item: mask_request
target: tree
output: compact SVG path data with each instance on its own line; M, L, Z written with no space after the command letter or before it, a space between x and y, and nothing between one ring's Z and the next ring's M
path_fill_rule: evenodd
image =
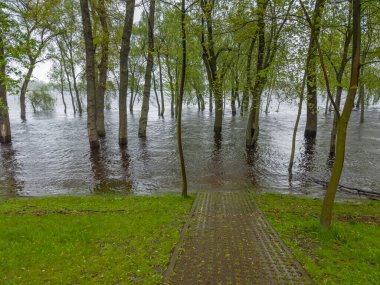
M92 29L90 13L89 9L88 0L80 0L80 4L82 17L83 33L84 38L85 42L86 60L86 64L87 98L87 126L89 142L91 149L97 149L99 146L98 136L96 124L96 117L97 113L96 104L95 62L95 51L94 47Z
M307 100L307 118L305 130L304 135L306 139L312 139L316 137L317 131L317 73L316 69L317 59L317 43L320 34L322 17L326 0L316 0L312 20L312 25L310 28L310 36L308 53L307 58Z
M353 34L352 57L351 70L350 87L346 99L343 110L339 118L338 125L336 155L332 173L324 198L320 220L321 226L324 229L328 229L331 227L332 213L336 193L339 183L344 164L347 129L353 106L354 107L356 92L358 88L360 72L360 51L361 37L360 33L361 29L360 16L361 0L352 0L353 14Z
M14 9L20 15L21 29L24 33L22 37L24 41L22 53L23 54L21 64L28 70L24 78L20 92L20 102L21 118L24 122L26 119L26 95L29 83L36 65L37 64L46 60L46 58L41 57L45 48L54 37L56 35L52 31L52 22L54 19L54 7L58 4L58 0L30 1L23 1L19 0L14 3Z
M149 107L149 102L151 87L152 73L154 61L153 62L154 44L154 31L155 9L155 0L149 0L149 12L147 20L148 22L148 43L147 60L145 74L145 79L143 95L143 100L141 112L141 116L139 122L139 126L138 137L146 137L146 130L148 117Z
M202 16L202 34L201 38L202 52L202 56L205 66L207 73L210 89L213 91L210 94L210 112L212 109L212 104L211 95L215 96L214 97L215 105L215 110L214 133L216 137L220 137L222 129L223 107L223 100L220 76L218 68L218 59L221 53L227 49L223 46L218 49L215 45L214 30L214 18L213 20L215 5L215 1L205 0L201 0L200 4L203 15ZM204 35L207 34L207 37Z
M119 145L123 146L127 144L127 102L128 80L128 60L130 49L130 41L132 32L133 20L134 16L135 0L128 0L127 2L125 15L121 46L120 53L120 78L119 101ZM131 91L131 101L134 94Z
M3 35L1 30L0 33L0 143L11 143L11 132L9 116L8 109L7 97L6 78L6 60L5 49L4 44L5 46ZM0 9L1 15L0 13L1 17L2 11Z
M99 137L105 137L104 114L104 108L105 96L107 81L108 66L109 50L109 36L108 18L106 9L105 4L105 0L99 0L96 4L95 9L101 25L101 29L98 41L100 41L100 61L98 65L98 77L96 81L96 108L97 112L96 117L96 124L97 132Z
M187 180L185 164L182 143L182 127L181 123L182 115L182 107L184 91L185 82L186 78L187 56L187 43L185 23L186 10L185 7L185 0L182 0L181 7L181 21L182 43L182 58L181 79L179 93L179 102L177 122L177 141L179 153L180 162L181 166L182 186L182 196L187 198Z

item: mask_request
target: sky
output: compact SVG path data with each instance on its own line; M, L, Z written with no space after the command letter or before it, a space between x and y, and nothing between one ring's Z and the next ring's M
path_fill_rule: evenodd
M34 81L35 80L43 81L47 83L49 82L48 74L52 66L53 62L48 60L48 61L43 62L37 64L34 71L32 76ZM134 20L134 24L140 20L142 12L143 12L143 6L139 6L135 8Z

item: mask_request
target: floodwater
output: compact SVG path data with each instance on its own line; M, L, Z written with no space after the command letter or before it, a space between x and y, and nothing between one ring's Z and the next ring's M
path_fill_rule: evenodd
M151 194L180 191L181 181L176 143L176 122L170 116L170 111L167 104L165 118L159 118L152 100L146 139L138 139L137 134L139 115L139 105L135 106L134 114L128 114L128 127L129 141L126 149L120 149L117 142L118 124L118 113L116 103L112 104L111 110L106 111L106 124L107 136L101 143L101 150L93 154L89 150L86 127L86 117L74 116L67 96L68 110L65 116L59 98L54 112L34 114L29 108L26 122L21 122L19 117L18 98L10 95L10 112L13 141L12 146L0 146L0 196L82 195L107 192L142 194ZM213 135L213 117L208 111L200 112L194 107L184 107L183 124L183 139L189 186L190 191L208 191L225 190L232 191L249 188L275 192L300 194L315 197L323 197L324 188L312 180L328 181L331 169L328 163L329 139L333 114L324 115L323 110L319 113L318 134L314 147L305 143L303 137L305 116L302 117L298 134L296 156L292 180L290 182L287 170L290 155L291 139L296 113L296 107L285 103L280 106L280 112L275 112L278 103L273 103L270 113L261 115L261 127L258 147L253 151L247 152L245 148L245 133L246 117L232 117L230 109L226 107L223 124L223 132L221 141L215 141ZM346 159L341 184L366 190L380 191L380 107L370 107L366 112L366 123L359 125L359 112L353 111L349 126ZM338 197L343 199L359 197L339 192Z

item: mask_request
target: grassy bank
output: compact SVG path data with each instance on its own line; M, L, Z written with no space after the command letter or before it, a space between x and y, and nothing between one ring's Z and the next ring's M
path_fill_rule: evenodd
M192 199L184 199L171 195L155 197L117 197L113 196L73 197L27 198L0 200L0 284L155 284L160 282L172 249L178 239L180 230L190 209Z
M334 222L333 229L328 232L324 232L319 229L319 216L322 200L304 198L288 195L264 194L253 194L256 200L268 219L314 280L316 284L379 284L380 276L380 201L344 202L336 203L334 210Z

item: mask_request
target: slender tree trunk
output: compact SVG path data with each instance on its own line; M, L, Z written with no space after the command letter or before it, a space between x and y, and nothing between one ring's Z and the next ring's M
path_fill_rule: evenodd
M235 89L233 85L231 92L231 104L232 116L235 116L236 114L236 104Z
M364 123L365 102L365 88L363 80L361 83L360 81L359 92L359 98L358 98L360 101L360 123ZM362 66L360 72L360 79L363 79L364 77L364 66ZM363 63L366 61L366 57L367 55L365 51L362 56L362 61Z
M105 137L104 110L104 106L107 78L108 65L109 49L109 40L108 19L105 5L104 0L99 0L97 10L99 17L102 29L102 36L100 45L101 47L101 59L98 67L99 71L98 85L96 87L96 103L97 111L96 120L97 132L99 137Z
M157 89L156 80L154 72L153 73L153 87L155 95L158 111L158 116L162 115L161 114L161 108L159 99Z
M240 113L241 111L241 115L243 115L244 111L248 111L249 101L249 94L251 93L252 89L252 77L251 73L252 63L252 57L254 48L257 38L257 32L255 32L253 37L252 37L247 57L246 74L246 82L244 87L241 108Z
M151 87L151 83L153 66L154 62L153 63L154 41L154 28L155 6L155 0L150 0L149 2L148 29L148 44L149 42L148 51L147 62L145 74L145 79L143 95L143 100L140 119L139 123L139 127L138 136L141 137L146 137L146 130L148 117L149 107L149 102Z
M130 40L132 32L133 20L134 16L135 0L128 0L126 6L126 11L124 21L124 25L121 45L120 54L120 77L119 100L119 145L124 147L127 143L128 138L127 131L127 102L128 80L128 60L130 49ZM133 88L131 88L131 98L130 109L132 113L133 107Z
M76 99L79 115L81 116L83 111L82 110L82 104L80 98L80 94L77 86L76 77L75 67L73 55L71 43L70 44L69 48L70 62L70 67L72 75L73 81L73 85L76 97ZM71 90L71 85L70 88ZM71 95L72 97L72 94Z
M5 54L4 41L1 33L0 35L0 143L6 144L11 143L11 129L8 110L7 96L6 83L6 58Z
M321 21L326 0L316 0L312 22L310 37L310 40L307 58L307 115L306 126L304 134L305 138L315 138L317 133L317 113L318 109L317 100L317 74L316 70L317 60L317 43L319 39L320 31Z
M328 111L329 102L329 98L326 96L325 112L324 114L327 115Z
M296 139L298 128L299 123L302 111L302 107L304 98L304 91L306 83L307 74L305 69L304 75L303 78L302 85L299 96L299 102L297 116L293 132L292 143L291 154L288 169L289 174L291 175L294 162L295 151L296 143Z
M66 115L67 111L67 108L64 96L64 74L63 74L64 72L63 67L61 62L60 65L60 80L61 94L62 100L64 107L64 112Z
M348 28L345 34L345 42L343 52L339 69L338 73L336 75L337 86L336 91L336 96L335 103L339 110L340 110L341 99L343 88L342 83L345 67L346 69L347 62L348 52L352 36L352 29ZM333 125L330 138L330 149L329 154L330 158L335 157L336 142L338 119L336 112L334 112L334 116ZM347 20L350 22L351 20L352 19Z
M67 68L64 57L63 56L63 52L61 49L61 58L63 67L66 77L68 83L69 91L71 98L72 105L73 109L74 115L76 114L76 108L74 99L73 95L71 82L70 77L70 75L67 69Z
M26 121L26 94L29 83L33 72L35 67L36 62L36 58L31 57L30 60L28 71L22 85L20 93L20 103L21 117L22 121Z
M182 0L181 22L182 40L182 61L181 80L179 92L179 104L178 108L177 127L177 139L181 169L182 183L182 196L187 198L187 181L186 170L183 151L182 142L182 133L181 129L182 127L181 123L182 113L182 104L183 100L184 90L186 75L186 61L187 57L186 50L186 42L185 17L185 0Z
M166 53L165 56L165 60L167 68L168 78L169 76L169 82L171 94L171 116L174 117L174 101L175 93L173 80L173 76L172 76L170 64L168 55Z
M159 74L160 87L161 103L161 111L160 115L163 116L164 116L165 108L164 97L163 86L163 82L162 69L161 56L159 52L158 56L158 60Z
M265 114L268 114L269 112L270 103L271 101L272 91L270 91L269 93L268 91L267 102L266 100Z
M364 123L364 118L365 104L365 100L364 85L365 84L361 83L359 89L360 106L360 123Z
M355 102L355 97L359 81L360 63L360 45L361 41L360 36L360 0L352 0L353 4L353 36L352 59L352 63L350 85L343 110L338 122L338 128L337 141L336 156L330 180L324 198L320 220L321 227L324 229L330 229L332 218L332 212L336 193L339 183L344 163L347 128L352 110Z
M87 126L89 142L91 149L97 149L99 145L96 123L96 99L95 66L95 51L94 47L90 14L89 9L88 0L80 0L81 14L82 14L83 34L85 43L86 59L86 69L87 91Z
M275 81L276 80L272 79L270 84L267 97L265 110L265 114L268 114L269 113L269 109L271 101L271 99L273 91L275 85Z
M234 82L232 91L231 104L232 111L232 115L235 116L237 112L236 107L236 99L239 99L239 80L237 75L235 75L234 78Z
M180 85L179 76L178 65L176 65L175 76L176 79L175 82L174 105L175 116L177 119L178 115L178 111L179 93L179 83Z
M135 93L134 92L134 86L135 80L133 77L130 83L130 96L129 109L132 114L133 112L133 106ZM120 97L119 95L119 99L120 101ZM121 122L121 118L119 118L120 120ZM133 75L133 73L130 74ZM121 112L121 109L120 110ZM119 126L120 128L120 125Z

